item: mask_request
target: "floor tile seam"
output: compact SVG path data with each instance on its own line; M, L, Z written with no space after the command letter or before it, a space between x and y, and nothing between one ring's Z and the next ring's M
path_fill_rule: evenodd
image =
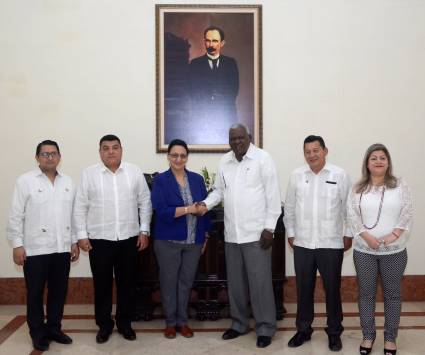
M90 314L68 314L64 315L63 319L94 319L94 315ZM401 316L408 317L421 317L425 316L425 311L404 311L406 312L401 312ZM343 316L348 318L351 317L359 317L359 312L343 312ZM319 312L314 314L314 318L322 318L328 315L324 312ZM284 318L296 318L296 313L288 313L284 314ZM381 317L386 314L383 312L375 312L375 317ZM157 316L152 319L153 320L164 319L160 316Z
M224 332L228 328L192 328L193 331L199 333L205 333ZM97 329L82 329L71 328L62 330L66 333L86 333L88 334L93 333L97 333ZM162 333L164 329L150 328L144 329L133 329L137 333ZM425 329L425 325L420 325L404 326L402 325L398 327L401 330L421 330ZM296 331L296 327L292 326L290 327L277 327L277 331ZM344 326L344 330L361 330L361 326ZM323 326L316 326L312 328L315 330L323 330L327 327ZM384 326L378 325L375 329L384 329ZM113 333L118 333L115 329ZM254 331L254 329L252 328L249 330Z
M22 315L18 315L13 318L1 329L0 330L0 345L3 343L21 327L26 321L26 317Z

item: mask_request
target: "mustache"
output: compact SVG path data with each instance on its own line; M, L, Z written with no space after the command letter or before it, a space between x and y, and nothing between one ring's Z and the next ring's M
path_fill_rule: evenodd
M210 53L214 52L214 48L213 47L209 47L206 49L208 53Z

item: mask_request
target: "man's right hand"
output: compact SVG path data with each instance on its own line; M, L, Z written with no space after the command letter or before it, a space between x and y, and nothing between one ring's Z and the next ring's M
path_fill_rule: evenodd
M288 243L291 248L293 248L294 237L288 237Z
M197 202L195 203L196 211L197 209L196 215L202 216L206 213L208 212L208 208L207 208L205 203L203 202Z
M78 241L78 246L84 251L89 252L92 248L91 244L88 238L84 239L82 239Z
M23 246L12 249L14 250L13 251L13 257L14 263L21 266L25 264L24 263L26 259L26 254L25 250Z

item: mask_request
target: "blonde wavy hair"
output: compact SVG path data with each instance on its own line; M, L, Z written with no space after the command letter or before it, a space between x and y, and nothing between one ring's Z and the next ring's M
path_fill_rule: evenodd
M368 168L368 162L370 157L373 152L379 151L383 151L387 158L388 162L388 168L385 175L384 180L384 185L388 188L395 188L398 183L398 179L393 175L392 170L392 162L390 154L388 150L382 143L377 143L370 146L367 150L364 156L362 167L362 176L360 180L356 183L355 188L356 193L369 192L371 185L371 176L370 172Z

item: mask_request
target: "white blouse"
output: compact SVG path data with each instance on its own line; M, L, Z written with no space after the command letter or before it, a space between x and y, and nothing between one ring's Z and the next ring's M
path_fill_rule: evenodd
M363 194L360 207L360 193L356 193L353 188L350 193L348 198L347 205L348 221L354 237L354 249L361 252L378 255L391 254L397 253L403 251L406 246L413 213L413 207L411 191L404 180L400 179L396 187L391 189L387 187L385 190L380 217L378 218L379 211L382 195L383 187L372 187L368 192ZM401 236L393 242L386 246L382 244L377 250L370 248L366 242L360 235L360 233L367 231L377 239L391 233L395 228L404 230ZM369 227L375 226L371 229L367 229L365 226ZM378 224L374 225L378 219Z

